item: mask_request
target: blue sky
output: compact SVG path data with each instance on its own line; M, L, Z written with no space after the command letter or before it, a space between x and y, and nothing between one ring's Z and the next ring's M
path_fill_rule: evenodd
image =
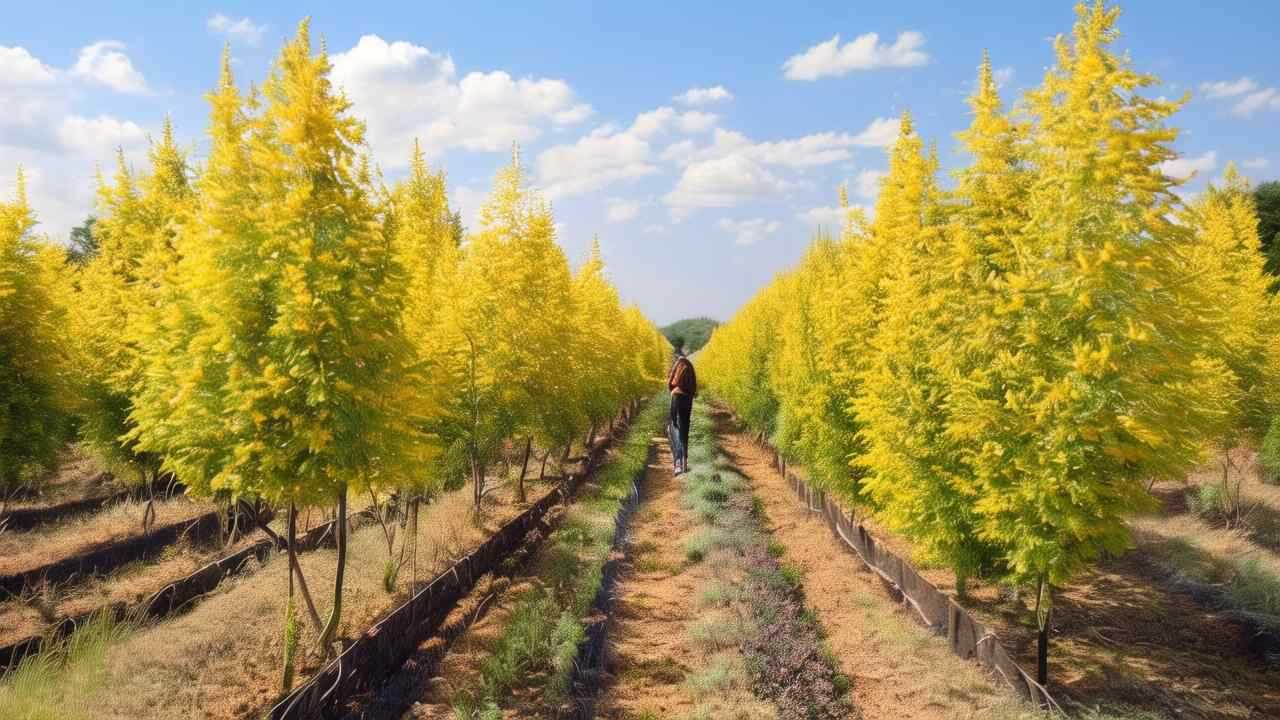
M447 170L455 202L469 223L515 140L533 180L553 201L563 246L576 266L597 233L621 295L661 323L700 313L724 319L774 274L796 262L816 225L832 223L836 186L848 182L854 203L870 205L898 113L909 108L925 138L938 141L944 170L964 164L953 135L967 124L966 97L984 47L1001 75L1006 101L1038 82L1052 58L1049 38L1072 27L1070 2L944 3L751 3L537 3L525 10L474 0L463 3L184 3L157 9L150 3L26 3L6 9L0 41L0 193L11 194L13 166L24 165L44 231L60 239L92 209L95 166L109 163L116 146L137 164L167 113L195 159L202 155L207 109L203 96L216 79L219 49L229 41L239 82L261 81L281 43L307 14L334 58L336 74L369 124L372 151L390 179L402 173L413 136L421 137L434 165ZM1207 12L1200 2L1122 2L1121 43L1139 69L1160 75L1163 95L1194 94L1176 120L1183 157L1169 173L1199 172L1185 187L1194 194L1233 160L1254 180L1280 178L1280 63L1273 50L1280 4L1231 1Z

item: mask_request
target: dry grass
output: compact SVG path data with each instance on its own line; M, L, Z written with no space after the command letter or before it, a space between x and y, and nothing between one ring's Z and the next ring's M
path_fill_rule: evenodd
M1197 517L1186 513L1168 517L1146 516L1132 519L1130 525L1136 530L1135 539L1140 549L1151 550L1151 543L1143 541L1152 539L1185 541L1197 550L1225 563L1232 563L1246 559L1255 559L1262 568L1280 576L1280 554L1259 546L1250 540L1248 532L1244 530L1215 527Z
M109 506L98 512L69 519L56 524L40 527L24 532L7 532L0 535L0 574L10 574L24 571L81 553L97 545L141 534L145 500L126 500ZM156 525L164 525L196 517L213 509L214 505L181 497L155 502Z
M891 677L897 683L895 693L924 698L924 705L944 710L944 716L958 720L989 718L1001 720L1027 720L1044 717L1011 694L995 686L981 668L954 655L945 639L922 630L917 616L900 605L885 602L883 597L868 593L850 594L850 604L857 622L844 625L856 628L861 636L860 645L874 649L874 656L882 660L878 666L867 666L854 673L854 685L865 682L879 683Z
M114 603L137 604L176 580L186 576L207 564L251 545L263 536L255 534L241 539L229 548L218 545L197 545L185 540L165 548L160 556L149 561L132 563L106 576L96 576L70 586L61 588L43 587L22 597L0 602L0 645L42 633L53 623L63 618L77 616Z
M186 717L195 718L242 718L274 700L278 694L288 567L282 556L276 556L255 573L231 581L187 615L141 631L108 652L111 679L96 700L102 718ZM407 596L411 570L404 568L395 596L389 596L382 588L386 547L381 528L374 524L350 535L341 637L353 638ZM419 580L423 580L474 545L512 512L505 504L493 507L483 529L471 523L470 488L463 488L422 509L420 520L418 563ZM328 610L337 552L327 549L305 554L299 558L322 617ZM298 683L321 665L313 652L317 630L304 620L300 647L309 651L299 659Z
M0 679L0 717L21 720L88 720L97 716L92 699L102 688L107 678L106 649L127 636L130 626L116 622L108 615L97 615L67 639L26 660L15 670Z
M38 496L16 500L8 505L10 509L44 507L70 501L106 495L123 489L124 485L113 480L102 483L100 477L106 469L99 460L79 444L70 444L59 453L56 463L56 468L40 481Z

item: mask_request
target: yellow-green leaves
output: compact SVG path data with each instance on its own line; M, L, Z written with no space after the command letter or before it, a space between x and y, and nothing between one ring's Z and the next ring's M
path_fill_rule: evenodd
M1175 156L1166 120L1180 105L1143 95L1156 82L1111 51L1118 12L1100 2L1081 8L1074 32L1056 43L1057 63L1011 116L1006 114L985 56L972 99L973 123L959 137L971 157L952 192L940 192L933 178L937 166L905 114L871 224L850 223L838 244L821 237L799 269L779 277L716 332L703 354L704 376L757 427L772 433L786 451L815 466L839 456L853 462L842 475L820 470L818 477L871 504L883 520L914 538L923 553L954 567L958 573L996 572L1014 581L1059 583L1104 551L1119 551L1126 543L1125 515L1150 504L1147 482L1185 472L1214 441L1234 441L1233 428L1255 433L1274 406L1276 349L1273 302L1266 294L1252 208L1237 178L1208 193L1184 214L1160 163ZM826 403L851 410L848 425L820 407Z
M22 170L18 171L17 196L12 202L0 202L0 496L19 486L33 483L54 459L55 452L65 439L68 365L64 327L69 278L65 274L64 251L30 237L36 220L27 203Z
M424 441L414 422L419 408L413 354L401 321L405 292L404 275L392 246L381 230L359 157L364 130L329 84L327 57L312 54L305 22L294 40L285 46L264 88L260 112L243 109L225 63L220 86L212 96L212 152L200 183L201 199L194 221L180 228L175 241L183 263L169 290L174 309L157 318L176 347L148 355L148 371L152 380L134 404L140 445L164 455L165 463L191 487L207 492L220 490L303 504L330 500L340 488L393 485L406 460L418 457Z

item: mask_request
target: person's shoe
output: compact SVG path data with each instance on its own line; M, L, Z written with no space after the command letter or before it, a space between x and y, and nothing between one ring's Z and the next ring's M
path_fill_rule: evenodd
M677 476L681 474L681 468L678 462L673 465L673 475Z

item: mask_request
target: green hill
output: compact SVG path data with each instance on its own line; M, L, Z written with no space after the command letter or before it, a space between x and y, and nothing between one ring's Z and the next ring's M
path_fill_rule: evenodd
M683 319L661 328L660 329L664 336L676 347L683 345L688 353L696 352L707 343L712 333L719 323L714 319L703 317Z

